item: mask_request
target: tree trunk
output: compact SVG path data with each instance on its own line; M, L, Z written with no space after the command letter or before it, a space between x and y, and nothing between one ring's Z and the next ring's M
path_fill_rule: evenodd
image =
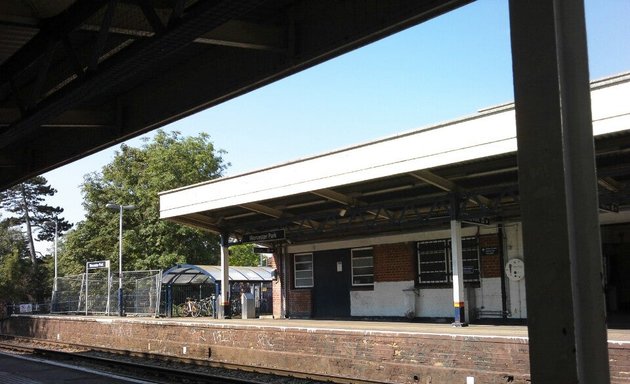
M37 266L36 254L33 237L32 230L31 222L29 214L29 209L28 202L26 198L26 193L23 183L21 186L22 200L24 216L24 221L26 225L26 230L28 246L28 250L33 267Z

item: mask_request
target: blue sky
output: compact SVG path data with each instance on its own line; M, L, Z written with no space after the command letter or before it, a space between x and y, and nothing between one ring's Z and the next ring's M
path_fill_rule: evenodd
M168 131L177 130L186 135L209 134L216 147L227 151L224 159L232 164L227 173L232 175L321 153L473 114L480 109L513 100L509 27L507 0L481 0L475 3L242 96L163 128ZM630 0L586 0L590 79L597 79L630 70ZM118 147L114 147L43 175L59 193L48 201L65 209L64 217L73 223L83 219L82 198L79 187L85 174L99 170L111 161ZM138 138L127 143L139 147L142 143Z

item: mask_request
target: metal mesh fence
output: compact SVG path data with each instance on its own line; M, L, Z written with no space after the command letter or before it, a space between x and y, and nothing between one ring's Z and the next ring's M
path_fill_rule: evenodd
M73 313L114 315L119 313L119 306L118 293L119 283L118 274L113 274L109 277L106 270L98 270L78 275L58 277L56 281L57 290L53 292L51 303L51 313ZM149 316L158 315L159 309L161 286L161 271L155 270L147 270L145 271L125 271L122 275L123 308L126 315Z
M110 289L111 285L109 277L106 270L98 270L93 272L87 273L83 286L85 300L80 303L83 304L82 310L87 314L109 314L111 306L110 305L111 302L110 297L111 293Z
M83 290L83 285L85 281L85 274L81 274L77 275L73 275L56 278L57 291L53 291L53 296L51 302L51 313L64 313L79 312L81 309L81 303L82 299L81 294Z
M161 271L151 270L147 271L139 271L123 272L124 311L129 315L152 315L157 316L159 313L162 275ZM115 279L118 279L117 274ZM117 302L115 307L118 307Z

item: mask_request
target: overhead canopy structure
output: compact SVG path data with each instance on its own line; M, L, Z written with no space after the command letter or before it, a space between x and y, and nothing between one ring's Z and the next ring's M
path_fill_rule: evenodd
M224 178L161 193L160 198L161 217L174 221L239 238L246 234L284 228L288 239L293 243L388 232L417 231L419 227L448 225L453 204L457 205L462 219L477 223L481 220L504 220L520 216L516 150L516 127L513 103L480 111L477 115L308 158L240 175ZM630 155L626 149L630 141L630 105L622 100L630 100L630 74L624 74L592 83L593 123L597 155L601 211L630 211ZM609 220L620 220L624 216L616 213Z
M116 1L106 0L28 1L0 1L0 189L229 99L466 4L468 0L387 1L331 0ZM523 243L530 258L525 271L531 277L527 285L529 342L532 382L605 382L609 381L596 184L611 190L620 189L605 179L596 179L592 137L584 1L560 0L536 3L510 0L510 19L519 157L518 180L523 212ZM238 210L224 217L233 219L262 212L266 218L285 218L302 228L327 229L291 215L291 209L308 207L313 201L307 199L286 210L250 204L246 213ZM319 190L323 203L349 205L350 190L340 196L325 187ZM386 217L398 222L393 209L371 213L369 193L357 204L370 210L356 217ZM614 156L625 157L626 136L603 138ZM452 187L432 173L413 177L447 189ZM479 207L487 206L478 195L466 199ZM207 226L218 224L202 215L199 219ZM607 157L606 150L598 152L598 160ZM615 140L621 143L615 152Z
M7 0L0 2L0 189L182 118L459 7L471 0L392 1L226 0L219 1L201 0L146 1L74 0L53 1L47 0Z
M209 284L214 284L221 281L221 266L179 264L162 273L162 284L169 285L183 285L190 284L194 285ZM232 282L268 282L273 280L274 272L274 268L268 267L255 267L231 266L229 269L229 280Z

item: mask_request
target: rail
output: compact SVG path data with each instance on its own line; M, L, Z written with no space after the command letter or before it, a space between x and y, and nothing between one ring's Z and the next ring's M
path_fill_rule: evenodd
M43 343L39 343L35 345L22 344L18 341L14 340L10 342L6 340L0 342L0 350L11 351L22 355L27 354L39 357L48 361L62 361L66 364L87 367L97 371L117 373L117 375L136 379L149 380L156 383L181 383L202 382L212 384L260 384L265 383L251 378L240 378L195 371L194 367L177 368L170 366L166 367L141 361L128 356L123 359L118 355L103 351L96 351L86 348L78 348L66 345L60 346L71 350L50 349L42 347ZM60 348L59 344L55 347Z
M101 366L105 371L109 367L110 371L119 375L140 379L150 380L156 383L167 383L171 384L200 382L212 384L216 383L235 384L259 384L272 382L279 384L355 383L360 384L371 384L382 383L378 381L369 381L303 373L284 370L270 369L227 363L211 362L203 360L177 357L138 352L124 351L106 348L56 342L51 341L0 335L0 350L13 350L20 353L27 353L41 356L48 359L61 359L65 361L80 361L84 364L93 364L95 369ZM256 379L264 377L263 380Z

